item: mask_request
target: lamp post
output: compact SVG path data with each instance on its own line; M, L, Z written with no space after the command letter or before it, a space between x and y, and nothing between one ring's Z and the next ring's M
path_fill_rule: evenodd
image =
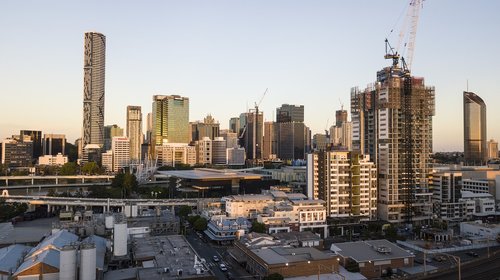
M443 254L453 258L457 263L458 265L458 280L461 280L461 262L460 257L446 253L442 252L440 253Z

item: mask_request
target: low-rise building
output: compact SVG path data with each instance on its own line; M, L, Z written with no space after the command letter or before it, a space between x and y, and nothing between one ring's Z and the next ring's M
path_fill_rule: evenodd
M13 272L15 272L19 264L19 263L23 261L24 257L32 248L32 247L27 246L19 244L16 244L0 249L0 280L9 280Z
M466 238L472 237L475 238L482 238L488 240L495 240L500 234L500 224L493 224L483 223L480 221L476 221L472 222L464 222L460 223L460 235Z
M387 240L372 240L368 241L337 243L332 244L331 251L338 255L341 263L344 267L351 265L355 265L359 266L360 273L369 278L374 278L381 277L388 274L390 270L394 270L403 267L413 266L414 259L414 255L408 252L395 244L390 242Z
M250 231L251 227L251 223L246 219L241 217L237 218L230 218L223 215L215 215L210 218L207 225L207 229L203 232L210 238L210 240L219 244L229 244L235 240L240 236L242 236Z
M196 164L196 147L183 143L166 143L160 146L156 146L155 150L156 156L158 159L158 165L167 166L174 166L177 164L183 164L192 166Z
M289 245L293 247L313 247L323 251L323 245L324 243L320 236L309 231L303 231L301 232L293 231L291 232L282 232L271 234L275 239L279 240L284 244Z
M39 165L63 165L68 162L68 157L66 156L64 156L60 153L56 154L58 155L46 155L39 157Z
M245 148L235 147L231 148L227 148L226 151L227 164L230 165L237 166L241 165L245 165L246 155Z

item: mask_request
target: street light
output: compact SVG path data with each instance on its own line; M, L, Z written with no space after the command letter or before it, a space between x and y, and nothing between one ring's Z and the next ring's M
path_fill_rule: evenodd
M460 257L453 255L442 252L441 253L441 254L446 255L453 258L457 263L458 265L458 280L461 280L461 262Z

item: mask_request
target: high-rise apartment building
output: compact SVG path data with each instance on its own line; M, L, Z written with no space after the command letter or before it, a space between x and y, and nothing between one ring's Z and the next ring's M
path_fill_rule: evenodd
M104 147L104 130L105 76L105 59L106 39L103 34L95 32L86 32L84 36L84 83L83 108L82 149L85 151L86 146L90 144L99 146L102 150Z
M203 122L198 121L196 122L192 122L190 123L191 133L191 141L197 141L202 139L206 137L210 138L212 140L216 138L214 137L219 137L219 131L220 127L219 122L217 122L210 114L204 118Z
M190 143L189 116L189 98L176 95L153 95L152 121L153 129L153 145L158 146L164 143Z
M314 199L320 199L326 201L327 215L338 220L339 224L373 220L377 220L377 172L374 163L369 160L369 156L363 156L357 152L341 151L319 151L308 155L307 165L308 191L309 198Z
M497 159L498 157L498 142L493 139L490 139L488 142L487 147L488 145L488 159Z
M434 88L426 86L423 78L409 76L401 68L392 66L385 68L377 73L377 83L361 91L357 88L353 88L351 92L351 106L353 129L353 149L368 155L377 163L378 175L378 215L380 219L392 222L407 222L417 223L428 221L432 216L431 194L428 187L428 179L431 171L432 135L432 118L434 114Z
M487 147L486 140L487 142L486 110L486 104L479 96L471 92L464 92L463 94L464 116L464 160L466 165L482 165L486 163L487 159Z
M348 151L352 150L352 123L347 121L348 115L347 111L342 109L336 111L336 121L335 125L330 128L330 142L334 148L338 148L348 150Z
M137 161L141 160L141 146L143 143L142 120L142 114L140 106L127 106L127 118L126 135L130 141L130 160Z
M276 157L277 152L276 150L277 146L276 141L276 131L275 127L276 123L271 121L272 122L265 122L264 125L263 147L263 159L275 159Z
M197 155L197 163L203 165L208 164L208 165L212 164L212 150L213 152L212 145L212 140L208 137L204 137L203 139L196 141Z
M20 132L20 136L19 138L21 142L27 141L31 141L33 146L32 157L32 159L37 159L43 154L42 143L42 133L41 131L29 130L21 130Z
M43 155L51 155L55 156L60 153L63 155L65 155L66 138L64 134L44 134L43 141Z

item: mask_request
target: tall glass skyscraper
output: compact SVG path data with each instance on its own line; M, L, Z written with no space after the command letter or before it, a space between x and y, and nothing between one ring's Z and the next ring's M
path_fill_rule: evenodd
M477 95L471 92L464 92L463 94L464 116L464 160L467 165L481 165L486 163L487 159L487 141L486 128L487 130L486 121L486 105L482 99Z
M82 149L85 149L87 145L91 144L95 147L103 148L104 144L104 120L105 74L105 51L106 39L103 34L95 32L86 32L84 36L84 89L83 112Z
M190 143L189 111L189 98L176 95L171 95L167 96L161 95L155 95L153 98L152 114L153 130L153 146L162 145L166 141L169 143Z

